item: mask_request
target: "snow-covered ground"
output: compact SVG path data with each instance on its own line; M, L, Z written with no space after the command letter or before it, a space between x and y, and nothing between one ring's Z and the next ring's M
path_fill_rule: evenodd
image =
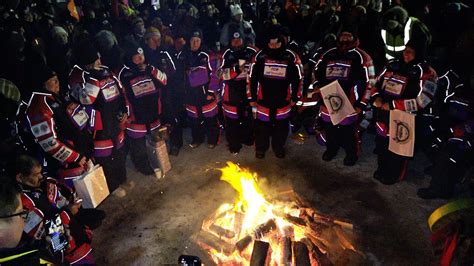
M307 139L303 145L299 145L289 138L287 144L287 157L278 160L270 149L264 160L255 159L253 147L244 147L238 156L231 155L226 148L224 138L216 149L210 150L204 144L194 150L186 146L181 151L178 157L171 157L172 169L161 181L152 176L144 176L134 170L129 160L127 196L121 199L111 195L99 208L107 211L107 217L102 226L94 231L94 252L99 265L147 265L176 264L180 254L202 255L202 251L190 240L191 235L200 230L202 220L209 216L221 203L234 201L235 193L229 185L219 180L220 173L217 169L225 166L226 161L233 161L257 173L261 177L259 182L265 192L279 187L291 185L298 194L309 201L317 211L354 222L358 237L356 245L366 256L368 265L435 265L426 219L432 211L444 203L441 199L428 201L417 198L416 189L428 184L429 178L424 176L422 170L426 163L421 155L411 162L408 179L401 183L386 187L371 177L376 166L376 157L372 152L374 145L373 135L364 135L362 156L354 167L343 167L343 150L331 163L320 160L325 147L318 146L314 137ZM190 134L186 130L186 137L189 143Z

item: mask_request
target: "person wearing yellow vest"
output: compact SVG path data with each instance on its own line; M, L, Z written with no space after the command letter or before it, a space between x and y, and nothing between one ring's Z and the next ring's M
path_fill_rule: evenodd
M410 39L416 39L424 42L427 47L431 42L431 33L425 24L417 18L409 16L408 12L403 8L399 6L394 6L386 11L382 16L381 35L385 47L385 56L387 60L390 60L401 56L404 50L406 45Z

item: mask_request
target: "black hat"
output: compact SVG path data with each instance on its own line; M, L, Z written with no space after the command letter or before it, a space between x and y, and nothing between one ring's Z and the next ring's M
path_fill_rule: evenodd
M42 88L44 87L44 83L47 81L51 78L58 75L55 72L47 66L45 65L40 65L33 73L33 82L35 85L35 87Z
M133 56L139 54L143 54L144 52L140 45L136 42L132 40L127 40L126 42L125 40L123 47L124 51L125 61L130 61Z
M232 23L229 27L229 38L230 40L235 39L244 39L244 36L242 32L239 27L233 24Z
M75 55L77 62L77 64L83 67L93 63L98 59L100 58L100 54L91 41L87 40L80 42L77 46L75 50Z
M268 43L272 40L278 39L279 42L284 43L284 35L282 27L278 25L271 25L267 31L266 37Z
M203 34L202 30L198 29L194 29L193 31L192 29L189 39L190 39L194 37L197 37L201 39L202 41L203 39Z
M357 25L349 24L347 24L343 26L339 34L346 32L351 33L355 41L358 37L358 29Z
M404 26L409 17L408 11L403 8L404 7L399 6L395 6L391 8L385 11L385 12L382 16L382 29L389 30L387 31L392 31L396 29Z

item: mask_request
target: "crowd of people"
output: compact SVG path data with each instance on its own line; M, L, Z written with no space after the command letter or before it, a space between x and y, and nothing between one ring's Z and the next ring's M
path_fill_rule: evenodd
M18 259L28 264L39 257L61 264L94 264L91 250L92 230L98 227L106 215L102 211L82 208L71 180L86 173L93 163L103 167L109 189L115 196L126 196L124 187L127 177L125 164L128 153L137 171L146 175L155 174L146 152L147 141L162 140L164 130L169 132L169 155L178 156L183 144L183 128L190 127L193 140L188 145L195 150L205 142L208 149L216 148L221 134L225 135L228 151L237 157L243 145L254 146L256 159L264 159L270 147L277 158L285 158L285 145L290 134L304 130L326 147L322 160L331 161L342 147L345 152L344 165L349 167L357 164L362 146L361 133L375 133L377 164L373 177L387 186L405 179L410 159L389 150L389 116L391 109L416 114L416 154L424 153L430 160L424 172L432 177L429 187L418 189L418 196L425 199L454 197L458 183L464 180L472 165L474 113L472 67L467 67L473 59L473 18L468 1L301 0L259 1L164 0L158 1L98 0L54 1L11 1L0 4L0 34L2 38L0 73L2 180L0 184L0 263ZM331 121L331 113L322 98L320 89L337 80L355 110L336 125Z

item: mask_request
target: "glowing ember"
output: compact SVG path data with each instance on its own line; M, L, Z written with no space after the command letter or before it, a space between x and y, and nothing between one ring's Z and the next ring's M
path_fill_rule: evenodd
M257 184L257 175L245 169L241 169L234 163L228 162L226 167L221 169L222 173L221 180L226 181L238 192L238 196L234 204L225 203L220 206L213 216L203 222L202 230L193 239L207 252L215 263L221 265L299 265L324 265L339 262L341 257L345 259L364 256L354 248L353 239L352 224L319 214L296 200L284 202L266 199ZM288 194L296 196L291 189Z

